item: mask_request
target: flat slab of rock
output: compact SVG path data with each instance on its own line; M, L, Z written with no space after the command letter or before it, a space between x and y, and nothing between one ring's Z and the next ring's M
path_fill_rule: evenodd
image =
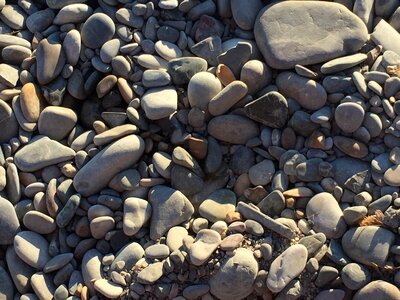
M19 170L26 172L31 172L36 171L48 166L56 164L72 159L75 155L75 151L70 148L65 146L60 143L49 138L45 136L38 136L16 153L14 157L14 161Z
M123 170L133 165L142 155L144 151L144 142L141 137L134 135L129 135L113 143L106 147L101 151L79 170L74 179L74 186L77 191L84 196L88 196L98 192L108 184L113 177Z
M324 2L298 1L286 1L268 6L259 14L254 26L254 33L257 44L268 65L277 69L292 69L296 64L307 65L325 62L334 58L355 52L360 49L368 38L367 27L358 17L341 4Z

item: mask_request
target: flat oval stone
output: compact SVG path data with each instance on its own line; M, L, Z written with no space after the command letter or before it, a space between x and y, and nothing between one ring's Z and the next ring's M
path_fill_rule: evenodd
M342 211L337 201L331 194L324 192L325 193L320 193L311 198L307 205L306 209L306 213L309 220L312 220L313 224L313 228L315 231L324 233L328 239L335 238L340 238L344 233L346 229L346 224L344 220Z
M74 29L68 32L65 37L63 43L63 50L65 51L66 59L67 63L71 65L71 66L75 66L78 63L79 59L79 54L81 50L81 35L79 31Z
M41 113L38 121L38 125L39 133L48 137L55 140L61 140L66 137L75 126L78 118L75 112L71 109L65 107L53 106L47 106Z
M213 116L220 115L226 113L229 109L246 95L248 91L246 84L241 81L236 80L230 83L224 88L215 96L211 99L208 105L208 110Z
M67 147L56 141L52 140L45 136L37 136L28 144L22 148L16 153L14 157L14 161L17 167L21 170L25 172L29 172L36 171L45 167L69 160L75 157L75 151L68 147Z
M156 120L161 119L167 117L171 114L177 110L178 98L176 90L172 87L162 87L150 89L142 96L141 103L143 109L148 119L152 120Z
M20 6L16 5L5 5L0 12L0 19L10 27L13 29L17 30L21 30L25 28L26 24L26 20L27 16Z
M134 135L129 135L109 145L102 150L86 164L78 172L74 178L74 186L77 191L84 196L88 196L96 193L106 186L115 175L137 162L144 152L144 142L141 137ZM107 173L102 171L107 170Z
M31 231L21 231L15 236L14 241L14 248L18 256L26 263L34 268L41 270L45 265L51 258L48 252L49 250L49 244L46 239L39 234Z
M56 288L53 283L52 276L40 272L33 274L31 278L31 284L32 288L39 299L53 299L53 295L54 295Z
M269 271L267 281L267 286L272 292L277 293L284 289L288 285L290 281L298 276L304 269L306 265L308 252L306 247L300 244L296 244L291 246L287 249L274 260L271 265Z
M347 133L351 133L357 130L361 125L364 119L364 110L361 105L351 102L346 102L337 106L335 113L335 119L336 123L342 131Z
M259 267L257 261L254 257L253 252L247 249L242 248L238 248L233 256L228 256L216 273L212 275L209 282L211 294L222 300L238 299L242 299L248 296L253 290L253 285L257 275Z
M64 6L58 13L55 17L53 21L53 23L57 25L61 25L71 23L80 23L84 21L93 13L93 9L89 6L85 4L79 3L75 3L77 4L72 4Z
M323 86L313 80L302 77L294 73L290 72L281 72L276 79L276 84L279 90L285 97L295 99L303 108L311 110L317 110L321 108L325 105L327 98L327 94Z
M208 72L200 72L191 77L189 82L187 91L188 95L188 99L191 107L197 107L205 111L206 111L210 100L220 92L222 88L221 82L212 74Z
M149 258L156 259L162 259L168 257L168 256L170 253L169 247L167 245L163 244L154 244L156 245L152 245L145 249L145 256Z
M339 150L352 157L357 158L363 158L368 155L368 148L365 144L354 139L341 136L335 136L333 140L334 144Z
M123 263L125 267L123 267L127 270L130 270L137 262L137 261L143 257L144 253L144 251L140 244L139 244L135 242L131 242L123 247L116 253L115 258L110 267L110 270L113 271L117 269L118 264Z
M259 12L263 7L263 3L259 0L252 0L244 2L240 0L232 0L231 3L232 14L234 19L236 23L241 29L246 30L252 30L257 16Z
M376 280L371 282L359 290L357 292L352 299L355 300L376 299L395 300L400 298L400 292L398 288L394 285L388 282L381 280Z
M115 26L113 21L110 17L103 13L95 13L88 18L83 25L81 31L81 35L83 44L88 47L94 49L101 47L103 44L112 38L115 32Z
M207 129L209 134L215 138L221 141L233 144L244 144L250 139L259 135L259 129L256 123L249 119L245 117L237 115L221 115L223 116L218 116L211 119L208 125Z
M4 198L0 197L0 222L2 230L0 232L0 245L8 245L13 243L14 237L16 233L20 230L20 224L18 219L14 208L10 201Z
M336 73L340 71L348 69L361 63L367 59L367 55L363 53L359 53L351 55L337 58L330 61L321 66L321 71L323 74L327 74Z
M28 229L40 234L48 234L52 232L56 229L56 224L54 219L38 211L29 211L24 215L23 222L24 224Z
M32 83L27 83L22 87L20 97L20 103L22 112L24 116L28 122L37 122L44 105L43 104L43 97L41 92L39 86Z
M203 217L212 222L216 222L219 220L225 220L227 212L232 212L235 210L236 200L236 195L232 191L225 189L221 189L214 192L207 197L200 205L199 210L199 214Z
M400 165L394 165L389 168L389 169L385 171L383 179L384 179L385 183L391 186L400 186Z
M337 3L288 1L267 6L260 12L254 26L254 33L257 44L267 63L272 67L278 69L292 69L296 64L309 65L324 62L334 58L353 53L360 49L368 39L368 31L366 25L354 14L342 5Z
M387 264L386 263L390 248L393 244L395 240L395 236L390 230L375 226L367 226L363 227L356 227L349 230L343 235L342 242L342 246L344 251L349 257L358 262L371 266L375 264L381 267Z

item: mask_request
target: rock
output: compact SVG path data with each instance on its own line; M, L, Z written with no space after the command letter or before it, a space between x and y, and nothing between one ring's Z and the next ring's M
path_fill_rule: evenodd
M183 85L189 83L190 79L196 74L200 72L203 72L207 70L207 61L199 57L182 57L178 58L168 61L168 73L170 74L175 85ZM218 87L217 83L216 84Z
M364 111L361 105L351 102L346 102L337 106L335 110L335 119L336 123L342 131L347 133L351 133L355 131L360 127L363 122L364 118Z
M357 173L363 172L364 171L368 171L369 174L370 172L370 166L371 165L366 162L356 159L349 157L342 157L344 158L339 158L333 161L332 164L334 168L334 178L337 183L341 186L343 186L346 181L352 176Z
M21 30L25 28L26 26L26 17L27 17L25 13L20 6L16 5L6 5L1 9L0 13L0 17L1 21L2 21L10 27L15 30Z
M342 211L338 204L336 200L331 194L324 192L325 193L320 193L311 198L306 207L306 211L307 217L314 223L313 228L315 231L324 233L328 239L336 238L340 238L344 233L346 229L346 224L344 220Z
M302 245L298 244L296 245L292 245L276 258L271 264L267 280L267 285L270 290L275 293L279 292L285 288L289 283L292 279L296 278L304 269L306 265L307 259L307 248Z
M221 236L216 231L209 229L202 229L197 233L196 238L194 242L190 247L189 254L191 263L197 266L200 266L207 262L210 257L218 247L221 241Z
M173 165L171 172L171 187L172 187L180 191L187 196L193 195L199 193L203 188L204 183L203 179L194 172L184 167L177 165Z
M93 11L93 9L89 6L85 4L79 3L75 3L77 4L72 4L64 6L57 14L52 22L57 25L61 25L71 23L80 23L85 21L88 17L92 15Z
M127 236L132 236L136 234L147 222L150 218L152 212L150 203L143 199L132 197L130 197L124 200L123 230Z
M207 110L210 100L220 92L222 88L220 81L212 74L208 72L199 72L191 77L188 86L187 90L189 103L190 103L191 107L197 107L205 111Z
M339 274L338 270L336 268L329 266L322 266L319 271L318 274L318 275L315 281L315 285L318 287L322 287L325 286L334 280Z
M41 113L38 121L38 125L39 133L48 137L55 140L61 140L67 136L76 124L78 118L74 111L68 108L55 106L47 106Z
M385 171L383 179L384 179L385 183L391 186L400 186L399 173L400 175L400 165L394 165Z
M18 67L2 63L0 65L0 83L6 86L11 87L15 87L17 84L19 77L19 71Z
M45 136L36 136L32 141L17 152L14 157L14 161L19 170L26 172L30 172L39 170L45 167L69 160L75 157L75 151L63 145L56 141L52 140Z
M88 196L96 193L106 186L115 175L132 165L141 157L144 151L144 142L141 137L134 135L129 135L114 142L106 147L102 150L79 170L74 179L74 186L77 191L84 196ZM103 170L107 170L107 173L101 172Z
M26 25L29 30L33 33L37 32L41 32L43 31L51 25L55 15L54 11L48 8L47 9L41 10L34 13L29 16L26 20Z
M210 120L207 128L210 135L219 140L225 142L233 144L244 144L250 139L259 135L259 128L254 122L247 118L237 115L231 115L227 115L217 116Z
M375 226L367 226L363 227L352 228L345 233L342 239L342 248L349 257L358 262L371 266L375 264L379 266L383 266L386 265L386 261L389 253L389 249L394 242L395 236L391 231Z
M328 290L324 290L318 293L318 295L316 295L315 300L329 300L344 299L345 295L345 291L341 289L330 289Z
M144 86L148 88L165 86L171 83L171 78L169 74L165 71L157 70L145 70L143 73L142 77L142 81L143 85Z
M268 65L277 69L292 69L296 64L305 65L309 65L328 61L334 58L353 53L360 49L364 44L368 37L368 31L364 23L355 15L341 4L333 3L319 2L317 6L315 3L289 2L285 2L265 7L259 14L255 22L254 29L254 33L257 44L265 59ZM319 47L313 47L317 43ZM321 36L326 38L321 40ZM303 16L307 16L306 20Z
M180 192L165 186L160 185L151 189L149 193L149 201L152 207L153 213L150 226L150 235L151 239L156 240L163 236L170 228L183 222L188 221L194 212L193 206L185 196Z
M355 294L353 298L354 300L371 299L383 299L394 300L400 298L400 292L398 288L392 284L382 280L376 280L371 282L362 288Z
M244 64L241 70L240 75L240 80L246 84L248 88L248 93L251 95L257 92L268 85L272 79L272 73L270 69L264 62L257 60L250 60Z
M150 89L142 96L141 103L143 109L145 113L147 118L151 120L156 120L161 119L167 117L177 110L178 101L178 97L176 92L173 87L162 87Z
M275 190L270 193L263 199L257 205L261 211L262 212L271 217L278 216L282 213L281 212L285 209L285 199L281 191L277 190Z
M139 273L137 277L137 281L140 283L145 284L153 284L159 279L160 279L163 274L163 262L157 262L150 264Z
M277 92L270 92L247 104L245 107L246 114L249 118L259 122L269 127L276 128L281 128L285 126L288 118L288 105L287 101L284 96Z
M44 85L48 84L56 78L61 72L66 62L66 58L63 50L62 45L52 40L46 39L42 39L39 43L37 47L36 54L37 67L36 68L36 73L39 84Z
M348 225L355 225L360 221L367 215L368 211L366 207L364 206L352 206L354 207L349 207L343 210L343 216L345 220Z
M211 194L200 204L199 209L199 214L211 222L215 222L221 220L225 220L227 213L235 210L236 202L236 195L232 191L225 189L221 189L216 191Z
M246 84L241 81L234 81L229 84L216 95L211 99L208 105L208 111L214 116L221 115L227 112L228 110L245 96L246 96L248 90Z
M227 258L221 265L217 272L211 277L209 282L211 294L221 300L238 299L243 299L252 293L253 289L253 284L256 278L258 271L258 264L253 255L252 251L242 248L238 248L233 256Z
M14 237L20 229L20 224L14 209L13 205L7 199L0 197L0 220L1 228L4 228L0 232L0 245L9 245L13 243Z
M161 244L155 244L146 248L145 252L145 256L152 259L162 259L168 257L170 253L169 247L167 245Z
M327 94L325 90L322 85L310 79L305 78L291 72L281 72L276 79L276 84L279 90L285 97L295 99L303 108L311 110L317 110L321 108L325 105L327 98Z
M162 41L160 40L155 43L155 49L158 54L163 58L168 61L178 58L182 56L182 52L177 45L174 44L166 41Z
M143 257L144 253L144 251L140 244L139 244L135 242L130 242L132 243L127 244L116 253L115 258L110 267L110 270L113 271L117 270L119 264L123 264L125 270L131 270L138 261Z
M328 74L340 72L340 71L348 69L361 63L367 59L367 55L363 53L356 53L358 54L348 55L350 56L341 57L334 59L326 63L321 66L321 72L324 74Z
M253 166L249 169L249 179L252 184L256 186L259 185L263 185L261 186L267 185L271 181L273 176L275 172L275 167L272 161L267 159L266 159Z
M47 262L45 266L43 271L46 273L55 271L60 269L67 264L73 259L73 253L64 253L53 257L50 261Z
M92 236L96 239L103 239L109 231L110 232L115 226L115 222L113 218L109 216L101 216L93 219L90 223L90 231Z
M341 272L341 278L343 282L346 287L352 290L358 290L363 287L368 283L369 283L371 279L371 275L369 270L364 266L360 264L354 263L350 263L343 267L342 271Z
M10 299L14 299L14 286L9 274L8 273L3 267L0 267L0 295L3 299L7 300Z
M75 66L78 63L79 59L79 54L81 50L81 36L79 31L74 29L68 32L65 37L63 43L63 50L65 51L66 59L67 63L71 65L71 66Z
M56 229L56 224L54 219L47 215L38 211L29 211L24 215L23 219L23 223L26 228L30 230L43 235L48 234L52 232Z
M312 235L306 236L300 239L299 244L300 244L304 245L307 249L308 253L308 257L314 257L317 252L319 251L326 241L326 237L325 234L321 233L317 233Z
M234 234L232 234L226 237L221 241L220 246L223 251L232 251L238 248L241 244L244 239L244 237L242 234L238 233Z
M252 30L257 16L259 12L263 7L263 3L259 0L251 0L244 4L243 1L237 0L233 0L231 3L232 14L234 19L236 23L241 29L246 30Z
M14 249L17 254L19 258L32 267L39 270L43 269L45 265L51 258L48 252L49 250L49 244L46 239L37 233L30 231L21 231L15 235L14 242Z
M94 294L94 283L95 281L103 278L103 274L102 267L101 263L103 256L97 249L90 249L84 254L81 265L82 271L82 276L85 284L88 288L90 294Z
M103 13L95 13L88 18L83 25L81 29L81 35L83 44L88 47L94 49L99 48L106 42L112 38L115 32L115 26L113 21L110 17Z
M398 54L400 54L400 39L399 41L400 34L388 23L385 20L381 19L377 24L374 29L374 30L371 34L371 40L377 45L382 45L384 51L390 50Z
M196 44L190 47L191 52L197 56L204 59L212 66L216 66L218 63L217 57L221 54L222 50L221 38L217 35L213 35L204 39Z
M13 247L8 247L6 254L6 260L8 268L8 271L10 275L17 290L22 294L31 291L31 287L30 280L32 276L35 272L34 268L33 268L20 259L16 253Z
M58 227L63 228L67 226L73 218L79 206L81 198L79 194L74 194L76 195L71 195L67 201L66 202L64 206L59 212L56 218L56 220Z
M32 83L27 83L22 87L20 97L20 103L22 112L24 116L28 122L37 122L39 118L40 114L44 107L43 98L42 94L40 90L39 86Z
M349 156L356 158L363 158L368 155L368 148L365 144L354 139L341 136L335 136L333 139L334 144L339 150L343 152Z
M123 288L115 283L109 280L103 279L99 279L94 282L94 287L96 291L110 299L114 299L119 298L123 291Z
M54 294L56 290L56 288L53 283L52 278L50 275L42 273L43 272L39 272L34 274L33 274L31 278L31 284L32 288L39 299L53 299Z
M249 42L240 41L240 42L230 48L228 48L225 52L218 56L218 63L226 66L232 71L237 79L240 75L241 70L245 63L251 58L252 46Z

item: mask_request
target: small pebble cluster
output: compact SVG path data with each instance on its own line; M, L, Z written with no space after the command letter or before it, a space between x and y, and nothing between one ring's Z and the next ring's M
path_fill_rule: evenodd
M246 0L16 0L0 1L0 299L43 300L111 299L232 300L241 299L400 300L400 0L280 1Z

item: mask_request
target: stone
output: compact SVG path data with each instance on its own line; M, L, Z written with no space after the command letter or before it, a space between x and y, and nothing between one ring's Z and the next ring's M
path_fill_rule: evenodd
M384 179L385 183L391 186L400 186L399 173L400 175L400 165L393 165L385 171L383 179Z
M14 237L20 229L20 224L13 206L7 199L0 197L0 220L1 228L4 228L0 232L0 245L9 245L13 243Z
M93 9L89 6L85 4L81 3L77 3L73 4L67 5L60 9L53 21L53 23L57 25L61 25L70 23L74 23L75 24L84 22L88 17L92 15L93 11Z
M101 216L93 219L90 223L90 231L92 236L96 239L103 239L109 231L110 232L115 226L115 222L113 218L109 216Z
M150 246L145 249L145 256L152 259L162 259L168 257L170 253L169 247L167 245L161 244L155 244Z
M2 21L10 27L15 30L21 30L25 28L26 26L26 20L27 16L20 6L16 5L6 5L1 9L0 13L0 17L1 21Z
M68 108L55 106L47 106L41 113L38 121L38 125L39 133L48 137L55 140L61 140L66 137L75 126L78 119L76 113L72 110Z
M36 74L39 84L44 85L48 84L56 78L61 72L66 62L66 58L61 44L52 40L48 39L44 39L39 42L36 51L36 59L37 65L36 70Z
M254 257L252 251L242 248L238 248L233 256L228 257L222 262L221 266L215 274L211 276L209 282L211 294L221 300L238 299L243 299L252 293L254 284L258 271L258 265L257 261Z
M343 236L342 241L342 245L343 249L348 256L354 260L369 266L377 265L382 266L386 265L386 261L388 256L390 247L393 245L395 237L394 234L386 229L375 226L366 226L364 227L358 227L349 229Z
M118 269L118 265L123 264L124 266L123 270L131 270L138 261L143 257L144 253L144 251L141 245L135 242L131 242L124 246L116 253L115 258L110 267L110 271L114 271Z
M143 73L142 77L142 81L143 85L144 86L148 88L156 87L165 86L171 83L171 77L166 71L158 70L145 70Z
M42 273L43 272L39 272L34 274L33 274L31 278L31 285L33 290L39 299L52 299L56 290L56 288L53 283L50 275Z
M392 300L399 299L400 295L399 289L394 285L388 282L381 280L376 280L371 282L356 292L353 298L354 300L371 299L383 299Z
M26 172L30 172L39 170L45 167L60 163L65 161L70 160L75 157L75 151L65 146L60 143L49 138L45 136L37 136L29 143L18 151L17 152L14 157L14 161L19 170Z
M360 127L363 122L364 118L364 111L361 105L351 102L346 102L337 106L335 110L335 119L336 123L342 131L347 133L351 133L355 131Z
M197 234L193 244L190 247L189 251L190 259L191 263L196 266L200 266L207 262L210 257L218 247L221 241L221 236L216 231L209 229L201 229Z
M18 67L3 63L1 63L0 66L0 83L6 86L11 87L15 87L17 84L19 77L19 71Z
M177 45L174 44L166 41L162 41L160 40L155 43L155 49L158 54L167 61L178 58L182 56L182 52Z
M20 103L22 112L24 116L28 122L37 122L39 118L40 114L44 107L43 98L42 94L40 90L39 86L32 83L27 83L22 87L20 97Z
M208 72L199 72L192 76L189 82L187 90L189 103L190 103L191 107L197 107L205 111L207 110L210 100L214 97L221 91L222 87L220 82L217 77L212 74Z
M178 58L168 61L168 73L170 74L174 84L177 85L183 85L189 83L190 79L196 74L207 70L207 61L202 58L198 57L182 57Z
M74 194L76 195L71 195L68 200L65 204L64 206L59 212L56 218L56 222L58 226L58 227L62 228L66 227L73 218L74 217L80 203L81 198L79 194Z
M279 216L284 209L285 209L286 204L285 198L282 193L282 192L278 190L274 190L258 203L257 206L261 211L262 212L271 217L278 216Z
M119 298L123 291L123 288L119 285L109 280L103 279L99 279L94 282L94 287L96 291L105 296L109 299L114 299Z
M363 158L368 155L368 148L365 144L354 139L341 136L334 136L333 141L334 145L341 151L350 156L354 158Z
M166 239L166 243L172 253L173 251L180 249L183 245L183 240L187 235L188 237L188 232L184 227L178 226L176 226L169 229Z
M193 195L199 193L203 188L204 183L203 179L199 176L195 172L184 167L178 165L174 165L171 170L171 187L172 187L180 191L187 196Z
M321 71L323 74L327 74L336 73L350 68L359 64L363 62L367 59L367 55L363 53L359 53L351 55L337 58L327 62L321 66Z
M18 45L11 45L13 46L8 46L2 49L1 53L3 58L3 61L10 64L15 65L20 65L25 59L30 58L32 54L31 50L25 47Z
M103 256L97 249L89 249L84 255L82 259L81 265L82 271L83 283L87 286L89 293L94 294L95 291L94 286L94 282L99 279L103 279L103 274L102 267L101 263Z
M244 239L244 237L242 234L238 233L234 234L232 234L226 237L222 240L220 244L220 248L224 251L232 251L238 248L240 248L239 247Z
M128 236L133 236L147 223L151 216L151 212L152 212L150 203L143 199L138 198L134 197L130 197L126 199L125 198L123 212L124 210L123 219L123 229L124 233Z
M257 125L251 120L247 118L237 115L229 114L227 115L217 116L210 120L209 124L207 129L210 135L218 140L229 143L234 144L245 144L250 139L259 135L259 129Z
M340 238L344 233L346 229L346 224L344 220L342 211L338 203L334 197L328 193L324 192L318 194L311 198L306 207L306 212L308 219L314 223L313 228L315 231L324 233L328 239L335 238Z
M218 63L218 59L217 61L218 56L222 53L222 48L221 39L220 37L216 35L212 35L212 36L206 38L194 45L190 47L191 52L197 56L206 60L211 66L216 66Z
M144 152L144 142L141 137L134 135L129 135L114 142L106 147L102 150L80 169L74 178L74 186L77 191L84 196L88 196L96 193L106 186L115 175L137 162ZM101 170L107 170L107 173L101 172Z
M237 0L233 0L231 3L232 14L234 19L236 23L241 29L246 30L252 30L257 16L259 12L263 7L263 3L259 0L251 0L244 4L243 1Z
M67 264L73 259L73 253L63 253L53 257L52 259L48 261L44 267L43 271L46 273L55 271L60 269Z
M307 3L297 2L284 2L265 7L259 14L254 24L254 33L257 44L268 65L277 69L292 69L296 64L305 65L310 65L328 61L332 59L358 51L368 39L368 30L364 23L355 15L341 4L321 2L316 5L312 2ZM319 47L313 47L317 43Z
M384 51L390 50L400 55L400 34L388 23L385 20L381 19L377 24L374 29L374 30L371 34L371 40L377 45L381 45Z
M226 51L218 56L218 63L226 65L233 73L236 78L239 78L241 70L244 64L251 58L252 46L249 42L240 41L240 42L227 49Z
M141 104L143 109L145 113L147 118L151 120L156 120L161 119L167 117L173 113L177 110L178 102L178 97L176 91L173 87L161 87L149 89L142 97Z
M246 84L248 88L248 93L252 95L268 85L272 79L272 73L270 68L263 62L259 60L250 60L244 64L241 70L240 75L240 80Z
M361 172L366 171L370 174L370 164L366 162L360 160L349 157L342 157L344 158L339 158L333 161L332 164L334 168L333 170L334 176L335 181L342 187L346 181L355 174Z
M289 283L293 279L297 277L304 269L306 265L307 259L307 249L305 246L298 244L291 246L287 249L274 260L271 265L269 271L267 282L268 289L275 293L277 293L284 289Z
M276 84L279 90L285 97L294 99L304 108L310 110L317 110L323 107L327 100L327 94L323 86L313 80L302 77L294 73L290 72L281 72L276 79Z
M199 214L211 222L216 222L220 220L225 220L227 213L235 211L236 201L236 195L232 191L225 189L221 189L212 193L200 204L199 209Z
M308 258L313 257L314 257L325 243L326 242L326 238L325 234L321 233L317 233L312 235L306 236L300 239L299 244L300 244L304 245L307 249L308 253Z
M360 264L354 263L350 263L343 267L342 271L341 272L341 278L343 282L346 287L352 290L358 290L365 286L365 285L371 281L371 274L369 270L364 266Z
M83 25L81 29L81 35L83 44L88 47L94 49L99 48L106 42L110 40L113 36L115 32L115 26L113 21L110 17L103 13L95 13L88 18Z
M3 267L0 267L0 296L4 299L13 299L14 297L14 286L9 274L8 273Z
M288 104L286 98L278 92L270 92L257 99L245 105L246 114L249 118L261 123L269 127L276 128L281 128L285 126L287 121L289 112L288 108Z
M348 225L355 225L360 221L367 215L368 211L366 207L364 206L351 206L353 207L349 207L343 210L343 216L345 220Z
M247 85L241 81L233 81L224 88L216 95L211 99L208 105L208 111L214 116L221 115L225 113L233 106L245 96L248 92Z
M257 186L258 185L262 185L262 186L266 185L271 182L273 176L275 172L275 168L274 163L270 160L266 159L256 164L249 169L249 179L252 184Z
M180 192L165 186L159 185L151 189L149 193L149 201L152 207L153 213L150 226L150 235L151 239L156 240L163 236L169 229L186 221L188 221L194 212L193 206L185 196Z
M6 256L5 258L7 263L8 271L10 275L17 290L22 294L27 293L31 291L31 287L30 280L32 276L35 272L35 269L27 264L22 260L19 257L16 253L13 247L8 247L6 252Z
M54 219L47 215L38 211L29 211L24 215L23 219L23 223L26 228L30 230L43 235L48 234L52 232L56 229L56 224Z
M139 273L137 277L137 281L140 283L145 284L154 284L163 274L163 262L157 262L150 264Z
M65 37L63 43L63 49L65 53L67 63L71 65L71 66L75 66L78 63L79 59L79 54L81 50L81 35L79 31L74 29L68 32Z
M14 249L17 254L19 258L32 267L39 270L43 269L45 265L51 258L48 252L49 250L49 244L46 239L39 234L31 231L21 231L15 235L14 242Z

